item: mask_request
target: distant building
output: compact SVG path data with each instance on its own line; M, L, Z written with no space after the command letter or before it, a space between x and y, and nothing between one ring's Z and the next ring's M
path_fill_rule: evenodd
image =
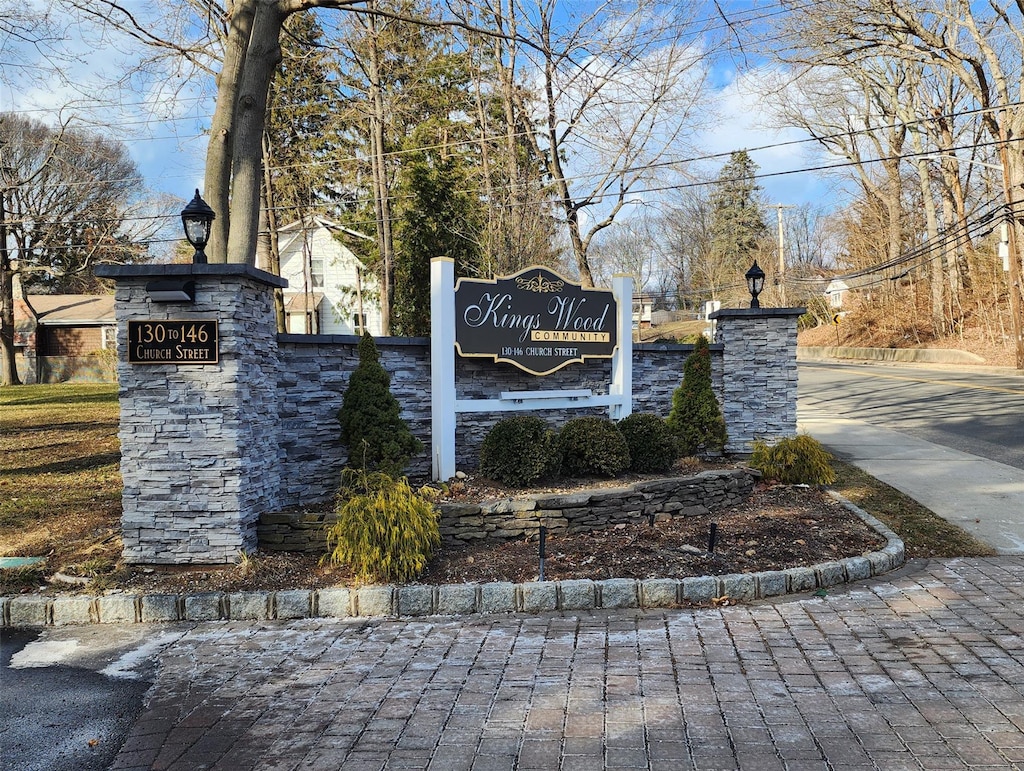
M113 382L116 378L116 326L113 295L23 295L19 285L15 289L15 358L22 383L50 383L70 381Z
M297 334L359 334L364 328L376 337L382 333L382 320L378 281L374 273L365 269L355 253L334 236L340 235L355 243L372 241L370 237L321 217L315 217L302 222L292 223L279 229L280 275L290 282L284 296L287 332ZM360 306L362 310L362 326L359 317Z

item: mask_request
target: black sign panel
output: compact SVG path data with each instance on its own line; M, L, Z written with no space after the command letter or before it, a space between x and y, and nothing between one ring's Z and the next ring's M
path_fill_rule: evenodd
M128 321L128 362L134 364L216 364L219 359L219 339L218 320L152 320Z
M456 348L462 357L489 357L496 361L508 362L531 374L547 375L573 362L582 362L588 358L611 358L617 345L617 317L615 296L608 290L583 289L548 269L534 266L514 275L491 280L458 279L455 290Z

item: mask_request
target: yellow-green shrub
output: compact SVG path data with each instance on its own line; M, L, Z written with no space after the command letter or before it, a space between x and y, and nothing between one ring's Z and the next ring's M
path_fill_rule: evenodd
M807 435L800 435L795 437L782 439L771 445L761 441L755 442L749 465L762 473L764 477L785 484L832 484L836 477L830 462L833 458L818 441Z
M440 543L439 514L429 500L411 489L405 476L396 480L384 473L369 473L363 470L345 469L342 476L342 486L336 511L338 521L326 531L330 562L350 566L359 580L375 582L405 582L415 579L425 568L433 551Z

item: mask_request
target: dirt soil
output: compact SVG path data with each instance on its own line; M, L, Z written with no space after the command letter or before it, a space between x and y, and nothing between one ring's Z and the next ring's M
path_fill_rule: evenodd
M802 566L863 554L886 545L883 539L851 512L821 490L807 487L771 486L761 484L745 503L711 515L636 525L618 525L603 531L573 535L549 535L546 542L545 579L670 578L752 572ZM346 568L320 564L319 556L261 552L234 566L196 568L124 567L108 578L125 590L139 592L179 592L264 590L358 585ZM536 539L438 549L418 583L431 584L535 581L539 578L539 544ZM501 487L469 480L452 496L463 501L492 496ZM593 479L552 489L569 490L595 485ZM713 552L708 550L712 523L717 534ZM621 485L622 479L603 483Z

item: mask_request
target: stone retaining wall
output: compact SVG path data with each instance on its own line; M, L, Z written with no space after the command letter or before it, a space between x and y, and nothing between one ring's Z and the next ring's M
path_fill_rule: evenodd
M581 533L608 528L616 524L666 520L678 517L705 515L745 500L753 488L756 472L740 469L703 472L693 476L642 481L623 487L590 489L569 493L505 498L480 504L442 504L440 528L443 541L453 544L465 544L488 540L510 540L534 537L542 524L552 533ZM332 513L300 512L262 514L258 527L259 543L263 550L320 553L325 551L324 529L334 520Z

